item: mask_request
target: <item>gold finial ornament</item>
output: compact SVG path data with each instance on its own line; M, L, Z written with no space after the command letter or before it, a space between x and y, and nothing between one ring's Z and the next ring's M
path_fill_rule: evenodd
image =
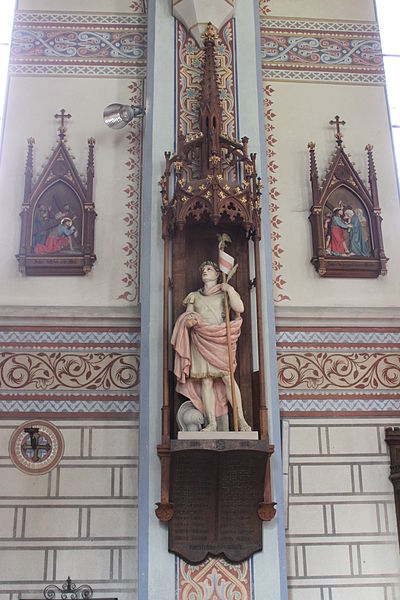
M218 32L216 28L211 22L209 22L204 32L201 36L204 41L216 41L218 37Z
M220 163L221 159L220 157L214 154L212 154L209 159L209 161L213 167L215 167Z

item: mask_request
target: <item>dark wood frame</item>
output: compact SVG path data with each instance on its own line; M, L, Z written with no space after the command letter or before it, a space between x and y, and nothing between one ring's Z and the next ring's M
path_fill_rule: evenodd
M263 342L260 255L261 181L256 172L256 154L248 154L248 138L244 137L238 142L221 134L221 111L214 56L215 33L210 25L205 34L205 56L200 113L200 131L178 139L178 154L165 153L166 168L160 182L162 201L162 234L164 243L163 342L163 375L162 442L157 448L161 463L161 499L156 510L157 517L164 522L169 522L169 548L190 562L196 562L210 554L221 554L233 561L243 560L262 547L262 521L272 519L276 512L271 495L270 458L275 448L268 442L268 418L266 405ZM198 265L209 257L217 262L217 240L215 235L226 231L232 238L232 252L237 257L240 268L232 283L250 307L250 287L255 286L259 373L252 373L251 346L251 320L250 311L240 339L238 368L245 415L253 428L259 431L259 440L216 445L215 440L190 442L176 439L175 417L179 401L169 363L170 312L174 321L183 310L182 300L190 290L199 286ZM251 506L245 506L244 511L250 511L248 522L254 523L254 514L259 525L254 526L252 544L234 543L235 549L224 547L223 540L215 540L216 532L215 521L210 520L208 534L201 553L191 550L190 539L177 541L174 518L178 518L170 494L186 492L181 469L175 465L191 462L192 469L199 476L190 482L190 496L202 503L201 476L205 453L209 465L225 464L229 470L234 463L239 469L251 470L257 452L261 452L264 457L252 474L254 486L260 489L260 476L262 493ZM255 273L254 281L250 281L249 268L249 241L252 241ZM212 483L213 506L219 506L221 494L217 481ZM192 177L192 164L198 160L199 177ZM232 485L231 498L237 499L239 492L237 483ZM225 176L224 167L237 174L234 181ZM210 247L215 247L215 255L210 256ZM191 519L186 515L185 524ZM227 452L222 459L221 452Z
M315 155L315 143L311 141L308 145L310 156L310 174L313 202L309 219L311 224L313 245L313 256L311 260L320 277L363 278L374 278L387 273L386 264L388 260L384 252L381 225L381 210L379 204L376 174L371 145L366 146L369 174L369 191L344 150L339 125L345 123L336 116L334 121L329 122L336 125L336 151L330 165L325 179L320 187L318 177L318 173ZM342 188L353 193L360 202L368 216L371 247L371 255L367 257L361 256L333 256L326 251L324 233L324 212L325 206L332 194Z
M389 478L393 485L394 493L396 515L399 545L400 547L400 427L396 427L392 428L390 427L385 429L385 441L389 447L390 457L390 473Z
M46 276L85 275L90 271L96 259L94 252L94 225L96 214L93 200L94 150L95 139L89 138L88 143L87 181L86 186L79 176L71 155L65 145L65 132L64 119L69 117L62 108L61 115L54 115L61 118L61 125L59 129L59 140L47 163L38 178L33 185L33 146L36 141L32 138L28 138L28 152L26 161L24 199L20 215L22 220L21 227L20 249L17 258L20 272L26 275ZM68 190L73 193L80 207L81 215L81 237L78 250L73 253L65 253L59 252L48 254L39 254L34 252L33 245L33 223L36 208L43 197L57 184L67 186Z

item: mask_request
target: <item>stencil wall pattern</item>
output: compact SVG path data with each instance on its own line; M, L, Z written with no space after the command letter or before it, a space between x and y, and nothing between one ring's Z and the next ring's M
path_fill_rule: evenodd
M202 72L202 65L204 57L204 50L199 48L193 38L190 37L182 24L178 22L178 44L177 48L178 64L178 116L179 130L184 136L198 130L199 103L200 99ZM234 51L233 24L231 20L221 29L216 45L216 68L219 81L223 131L228 137L235 137L236 133L235 83L234 76Z
M252 577L252 559L238 564L231 564L223 559L217 558L210 558L198 565L190 565L181 559L177 558L177 570L178 600L201 599L214 598L220 600L230 600L236 598L243 600L254 600L254 593Z
M342 22L280 19L273 18L261 20L261 58L264 78L268 79L330 82L375 84L382 85L384 81L383 61L377 23Z
M32 75L92 75L109 77L115 75L130 77L146 77L146 49L147 19L146 15L117 15L54 13L36 13L17 11L13 30L10 54L10 73Z
M139 326L124 329L100 328L91 330L70 327L57 331L52 328L30 328L0 329L0 411L9 412L67 412L71 413L92 412L137 412L139 396L139 365L140 337Z
M292 327L287 329L279 328L277 332L278 366L278 382L280 390L281 409L283 413L306 412L364 412L393 414L400 409L400 332L398 328L336 329L332 330L312 327L298 328Z

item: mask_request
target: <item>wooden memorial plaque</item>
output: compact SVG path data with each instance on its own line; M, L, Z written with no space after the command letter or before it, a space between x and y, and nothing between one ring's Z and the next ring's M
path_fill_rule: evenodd
M203 560L209 555L222 555L231 562L243 561L262 548L262 521L258 515L259 504L263 501L264 489L264 480L268 455L268 445L266 441L243 440L239 441L229 440L171 441L171 480L170 497L174 510L174 516L169 522L169 551L174 552L190 563L197 563Z

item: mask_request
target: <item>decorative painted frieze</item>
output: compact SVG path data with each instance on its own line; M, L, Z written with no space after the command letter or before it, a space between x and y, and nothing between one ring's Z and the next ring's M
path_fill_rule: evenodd
M251 592L252 588L251 575L251 559L238 564L232 564L227 562L221 558L211 558L197 565L190 565L181 559L177 558L178 566L178 592L177 599L182 600L192 598L214 598L220 600L228 600L236 598L243 600L250 600L254 597Z
M85 68L90 67L91 74L110 76L110 71L103 68L116 69L119 73L124 66L130 68L130 76L145 76L147 21L146 16L137 16L130 21L128 15L118 16L113 20L110 15L79 15L79 18L70 14L17 12L12 38L10 53L10 74L26 73L39 75L48 74L85 74ZM129 72L126 68L127 77Z
M283 389L391 389L398 389L400 385L400 353L374 353L370 354L366 352L341 353L329 352L308 352L304 353L292 353L278 354L278 384Z
M261 52L263 75L264 79L282 79L307 81L336 82L336 81L371 84L384 84L383 60L378 30L376 23L317 21L278 19L261 19Z
M121 413L138 411L139 385L139 355L140 333L138 326L124 329L112 328L76 328L66 327L61 329L33 327L29 328L18 327L14 330L7 328L0 329L0 413L6 414L11 412L72 413Z
M26 59L49 58L53 57L71 59L132 59L141 60L145 58L146 42L145 33L137 31L104 31L71 29L53 30L37 27L31 29L18 27L13 31L11 53L12 60Z
M335 413L336 417L343 413L397 414L400 409L400 332L398 328L351 328L335 329L311 327L301 328L278 328L277 336L278 362L278 380L281 412L287 414Z
M0 389L15 390L83 390L123 390L135 388L138 384L138 372L139 360L137 356L115 352L106 353L100 352L60 352L55 350L50 352L0 352Z

